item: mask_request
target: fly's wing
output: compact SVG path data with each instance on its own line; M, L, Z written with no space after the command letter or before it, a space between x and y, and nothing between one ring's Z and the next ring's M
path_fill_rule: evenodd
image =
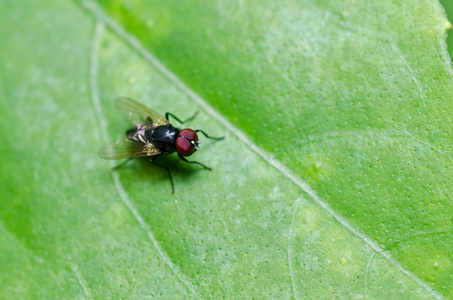
M124 119L134 126L141 125L150 125L157 126L166 125L170 124L167 119L156 112L150 109L134 100L124 97L122 97L117 99L115 103L118 110L122 115Z
M153 156L162 153L159 149L155 147L151 144L145 144L136 141L129 138L124 138L116 141L115 143L109 144L99 150L98 153L101 158L108 159L136 158L139 157Z

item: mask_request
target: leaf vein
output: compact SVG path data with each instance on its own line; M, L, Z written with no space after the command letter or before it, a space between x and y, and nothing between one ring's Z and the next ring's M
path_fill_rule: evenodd
M294 210L289 230L288 245L288 251L287 249L288 255L288 262L290 270L290 274L291 278L293 293L295 299L299 299L297 291L297 287L295 283L294 272L291 260L292 260L292 246L291 244L293 236L293 228L296 217L298 207L300 200L303 197L300 197L295 200L294 206Z
M88 288L86 282L82 276L82 275L78 269L77 265L74 264L71 266L72 270L76 276L77 280L82 287L86 297L89 299L91 299L90 293Z

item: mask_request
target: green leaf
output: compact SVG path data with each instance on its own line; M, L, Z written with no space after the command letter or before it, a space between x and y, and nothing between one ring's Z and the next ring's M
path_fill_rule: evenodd
M453 296L452 211L452 184L452 69L445 42L446 29L451 27L438 1L287 1L98 1L27 1L23 3L7 0L1 3L0 100L2 140L0 166L0 298L330 298L448 298ZM167 174L144 159L132 162L117 171L110 170L115 163L102 160L95 154L100 147L122 135L126 129L112 103L117 96L129 96L161 113L170 111L183 119L200 110L199 116L187 125L227 139L217 142L202 138L202 147L192 158L214 168L211 172L180 162L174 154L161 161L170 166L177 191L172 196Z

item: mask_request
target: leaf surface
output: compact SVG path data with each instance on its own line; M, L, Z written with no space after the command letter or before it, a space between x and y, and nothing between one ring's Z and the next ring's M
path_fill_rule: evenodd
M451 128L452 70L443 35L450 26L438 1L361 3L353 1L180 1L176 2L148 1L53 2L41 0L22 4L5 0L0 11L3 22L0 81L2 136L0 226L0 292L3 298L149 298L153 297L208 298L275 298L364 297L435 298L452 297L452 175ZM102 145L120 136L126 129L112 103L119 96L129 96L163 114L168 111L184 119L200 109L200 115L187 127L200 128L215 136L225 135L225 141L215 142L205 139L193 159L211 166L212 173L167 156L162 162L171 166L177 194L172 196L165 172L140 159L114 172L109 169L116 164L100 160L95 154Z

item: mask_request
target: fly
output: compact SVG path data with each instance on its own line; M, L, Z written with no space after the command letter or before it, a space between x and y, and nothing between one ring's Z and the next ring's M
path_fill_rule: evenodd
M126 158L127 160L115 167L115 169L123 165L133 158L142 157L151 157L150 161L155 165L161 167L167 171L172 187L172 193L174 193L174 183L169 168L155 162L158 157L176 152L181 160L187 163L197 164L208 170L212 170L208 166L196 161L188 161L185 157L189 156L198 150L200 144L197 133L201 133L207 138L215 140L220 140L225 137L211 137L202 130L198 129L194 130L188 128L182 129L173 126L169 121L170 116L182 124L195 118L196 114L186 120L182 121L172 114L167 112L164 117L134 100L123 97L116 100L115 104L120 113L132 127L126 131L126 137L106 146L97 151L100 157L106 159L122 159Z

